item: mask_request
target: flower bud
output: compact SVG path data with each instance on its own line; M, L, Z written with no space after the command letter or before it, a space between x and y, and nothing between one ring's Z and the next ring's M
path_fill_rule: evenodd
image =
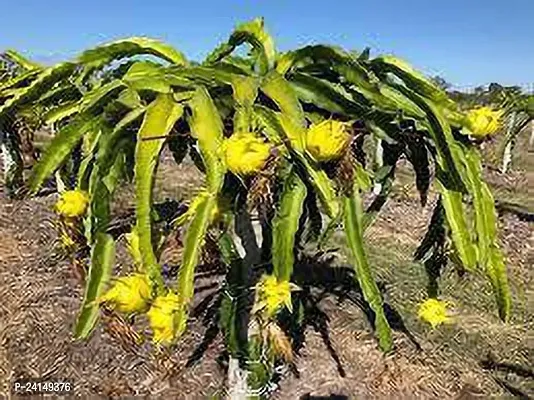
M468 111L465 122L467 127L471 132L473 137L479 139L497 132L501 126L500 120L503 114L503 110L493 110L488 107L480 107Z
M133 274L133 275L117 279L114 285L105 295L101 297L100 302L110 303L119 311L128 314L133 313L144 312L147 308L150 297L150 286L147 277L141 274Z
M230 171L237 175L246 176L259 172L265 164L270 154L271 146L261 139L256 137L251 133L235 135L225 140L223 147L225 161L227 166Z
M151 328L153 332L153 340L155 343L170 344L174 339L176 332L176 312L179 310L180 304L178 296L174 292L170 292L167 294L156 298L147 314Z
M306 148L309 154L318 162L323 162L332 161L341 158L349 145L351 140L351 136L348 131L348 123L332 120L327 120L312 126L308 130L306 138Z
M84 215L87 209L89 203L89 199L87 193L83 191L77 190L72 190L70 191L66 191L62 194L55 207L57 212L61 215L72 218L77 217Z

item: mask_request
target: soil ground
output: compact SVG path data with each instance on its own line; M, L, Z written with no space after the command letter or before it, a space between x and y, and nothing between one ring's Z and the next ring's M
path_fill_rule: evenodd
M386 357L379 351L364 309L354 296L342 296L334 290L318 294L318 314L305 332L304 345L296 356L295 371L284 373L273 396L277 399L319 398L344 399L425 399L526 398L534 396L534 236L534 225L509 214L499 216L500 240L506 256L513 296L513 316L507 325L499 321L489 285L480 275L459 277L452 268L446 268L440 281L441 297L453 303L454 322L433 330L416 319L417 304L425 297L426 274L422 265L412 261L412 255L426 229L434 199L431 195L428 207L421 208L408 169L404 168L404 174L378 220L368 231L370 259L384 293L395 334L395 351ZM219 359L223 349L221 335L206 326L204 315L216 278L198 278L195 307L188 331L178 345L166 352L156 353L150 345L130 346L103 323L87 342L74 342L70 333L84 292L68 262L58 257L54 248L53 214L51 210L57 196L48 196L13 202L0 197L0 396L10 397L10 387L17 378L67 379L74 383L76 396L87 398L110 398L139 395L154 398L201 399L222 394L225 376ZM199 176L189 164L174 168L167 159L162 163L157 182L157 198L190 198L200 185ZM520 162L505 179L490 171L489 177L497 195L505 193L514 200L531 199L532 174L531 153L527 162ZM131 206L131 187L120 190L118 212ZM129 260L123 250L118 252L116 273L128 268ZM335 266L342 275L346 261L340 253ZM166 254L169 263L180 255Z

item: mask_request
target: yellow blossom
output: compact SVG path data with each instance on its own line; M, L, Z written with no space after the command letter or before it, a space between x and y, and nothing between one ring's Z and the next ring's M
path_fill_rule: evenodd
M306 137L306 148L310 155L318 162L325 162L337 159L342 156L349 145L352 137L348 131L348 123L332 120L326 120L309 128Z
M150 296L150 286L147 277L141 274L135 274L117 279L114 285L105 295L101 297L100 301L113 304L116 309L121 312L126 313L142 312L146 310Z
M86 211L88 206L89 200L87 193L83 191L79 190L73 190L69 191L65 191L62 195L56 204L56 211L60 214L67 217L78 217L83 215Z
M291 291L295 290L296 286L288 281L280 281L273 275L264 275L256 287L256 302L253 309L253 312L264 310L267 316L274 316L279 309L284 306L291 312L292 310Z
M174 292L169 292L168 294L160 296L156 298L147 314L153 333L153 340L155 343L170 344L174 339L177 330L176 323L176 312L179 310L180 304L178 296Z
M503 115L503 110L493 110L489 107L478 107L467 112L466 119L466 125L467 127L475 138L481 138L493 134L498 131L501 125L500 121Z
M245 176L253 174L261 170L265 164L270 154L271 146L261 139L256 137L251 133L234 135L225 140L223 147L224 155L226 164L229 170L235 174Z
M428 323L434 328L441 324L450 322L450 319L448 315L447 307L448 303L443 301L438 300L433 298L429 298L422 303L419 308L418 314L419 318Z

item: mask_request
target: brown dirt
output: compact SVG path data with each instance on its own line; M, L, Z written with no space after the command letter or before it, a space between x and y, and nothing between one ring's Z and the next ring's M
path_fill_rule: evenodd
M364 314L354 303L344 302L339 307L334 296L325 296L319 305L329 318L326 331L307 329L304 347L296 359L297 376L289 372L285 373L273 398L280 399L314 398L313 396L340 396L331 398L427 399L458 398L468 399L509 396L515 388L534 397L533 378L528 376L528 370L534 363L533 317L534 299L533 261L534 227L513 217L501 218L502 241L509 260L514 297L519 302L510 325L502 325L495 317L491 296L487 296L477 279L460 282L450 274L444 278L445 294L450 298L467 286L473 294L471 299L458 299L458 324L432 332L415 319L411 296L418 301L424 287L424 273L416 272L422 269L410 262L410 255L424 231L429 217L429 208L421 211L415 198L401 193L390 201L370 234L371 258L380 279L387 282L388 292L386 299L398 308L413 339L400 332L395 333L396 351L386 357L379 351ZM151 346L125 347L100 325L88 342L73 343L71 332L83 292L68 263L57 258L53 249L54 236L49 222L53 217L50 209L56 197L52 196L15 202L0 198L0 396L9 397L10 387L16 378L68 379L75 383L75 395L93 398L107 398L138 395L159 398L195 399L222 393L224 374L216 361L223 348L220 334L211 342L202 358L192 366L185 365L206 335L201 313L191 319L190 328L178 345L167 353L156 354ZM158 177L158 187L171 188L166 192L158 189L158 197L188 197L199 185L194 173L185 167L173 170L165 166L165 176ZM485 356L481 351L493 351L499 362L523 366L523 376L502 366L497 372L482 368L479 363ZM121 208L131 206L131 197L126 190L121 196ZM185 176L189 177L185 190L176 184ZM196 305L210 293L208 289L197 296ZM129 264L122 254L118 256L118 266ZM209 283L199 280L197 288ZM415 290L412 280L420 286ZM414 340L422 347L419 351Z

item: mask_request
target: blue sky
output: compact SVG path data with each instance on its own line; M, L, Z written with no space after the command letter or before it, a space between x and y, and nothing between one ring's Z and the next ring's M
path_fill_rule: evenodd
M370 46L373 54L387 52L400 56L429 74L439 74L458 86L485 84L495 81L504 84L533 84L534 78L534 0L408 0L298 1L286 0L254 1L204 0L197 1L157 0L106 0L79 1L73 0L0 0L1 19L0 50L14 48L38 61L50 63L70 58L86 48L111 40L131 36L148 36L164 40L180 49L191 59L199 60L226 38L237 23L262 15L279 49L286 50L311 43L330 43L357 50Z

